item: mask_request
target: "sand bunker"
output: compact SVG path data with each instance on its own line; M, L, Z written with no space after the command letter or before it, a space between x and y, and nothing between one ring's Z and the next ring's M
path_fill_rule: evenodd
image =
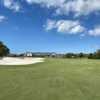
M0 65L22 65L33 64L41 62L45 61L44 60L43 58L33 58L27 57L23 58L15 57L5 57L1 59L0 60Z

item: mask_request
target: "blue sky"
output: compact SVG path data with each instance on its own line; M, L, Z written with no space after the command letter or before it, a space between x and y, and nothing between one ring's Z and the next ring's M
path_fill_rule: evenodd
M94 52L95 50L100 48L100 0L0 0L0 40L7 44L8 46L11 50L11 52L23 52L27 51L40 52L56 52L60 53L67 52Z

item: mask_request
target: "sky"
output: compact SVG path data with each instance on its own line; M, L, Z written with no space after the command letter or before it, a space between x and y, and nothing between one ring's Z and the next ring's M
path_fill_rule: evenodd
M72 52L83 52L87 53L89 52L93 52L100 48L100 0L0 0L0 41L2 41L10 48L11 52L15 53L19 53L28 51L37 52L55 52L59 53Z

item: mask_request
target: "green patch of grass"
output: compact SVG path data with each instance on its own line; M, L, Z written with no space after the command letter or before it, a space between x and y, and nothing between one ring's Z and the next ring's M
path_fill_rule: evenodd
M0 100L100 100L100 60L96 60L80 59L46 59L45 62L37 64L32 65L18 66L0 66Z

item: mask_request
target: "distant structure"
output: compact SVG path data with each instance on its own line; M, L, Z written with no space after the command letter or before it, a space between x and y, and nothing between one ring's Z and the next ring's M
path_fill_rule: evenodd
M33 53L31 52L28 52L24 53L24 56L27 57L32 57L33 55Z
M24 52L26 53L14 54L11 53L7 56L12 57L46 57L57 58L61 58L65 55L63 54L58 54L54 52Z
M56 57L57 55L57 54L53 52L49 53L51 52L34 52L33 55L33 57Z

